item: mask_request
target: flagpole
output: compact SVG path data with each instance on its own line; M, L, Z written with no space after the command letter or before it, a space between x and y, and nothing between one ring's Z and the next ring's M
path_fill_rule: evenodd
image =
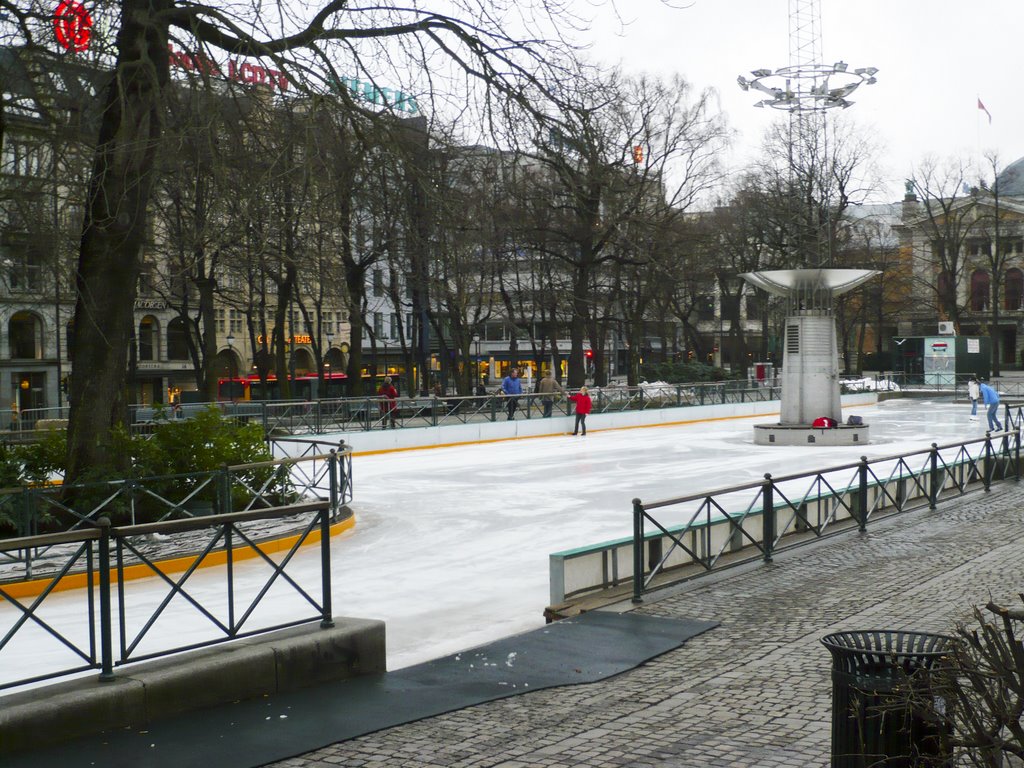
M980 114L982 109L981 107L982 103L980 99L980 94L976 97L977 99L978 108L976 111L976 157L980 164L981 156L982 156L980 142Z

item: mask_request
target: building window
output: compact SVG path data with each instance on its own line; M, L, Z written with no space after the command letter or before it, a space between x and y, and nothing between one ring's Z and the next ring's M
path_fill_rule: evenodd
M13 315L9 321L8 330L10 353L11 359L41 359L41 326L37 317L29 312L18 312Z
M1001 255L1005 256L1020 255L1024 249L1024 241L1020 238L1003 238L1000 242L1000 249Z
M384 290L383 270L379 269L375 269L373 272L373 295L377 297L383 296Z
M170 321L166 332L167 338L167 356L169 360L185 360L189 359L189 355L187 337L187 327L185 322L181 317L177 317Z
M140 296L149 296L155 294L154 269L153 265L145 264L140 269L138 281L138 292Z
M991 256L991 241L982 239L973 239L966 242L965 247L967 255L976 259L984 257L987 258Z
M487 322L484 326L484 339L488 341L504 341L509 338L506 333L506 329L504 323L500 322Z
M224 334L226 330L226 310L223 308L215 308L216 330L218 334Z
M695 302L695 307L698 321L711 321L715 319L715 302L713 296L698 296Z
M390 319L390 339L399 339L399 329L400 315L397 313L392 313Z
M238 310L233 309L229 311L229 333L234 334L241 333L243 329L244 314Z
M157 342L156 321L154 317L150 316L145 316L140 323L138 333L138 359L141 361L152 361L157 359Z
M50 152L48 147L44 145L8 140L3 143L3 150L0 156L0 172L15 176L44 177L49 174L50 164Z
M976 270L971 274L970 289L970 304L972 311L978 312L987 310L989 305L989 292L990 281L988 273L983 270Z
M11 291L39 291L42 287L42 256L37 248L29 245L19 244L5 247L0 250L3 265L6 269Z
M1004 280L1004 308L1008 310L1018 310L1022 309L1022 300L1024 300L1024 272L1017 268L1010 268L1006 273Z
M379 339L383 337L384 333L384 320L383 313L375 311L373 320L374 336Z

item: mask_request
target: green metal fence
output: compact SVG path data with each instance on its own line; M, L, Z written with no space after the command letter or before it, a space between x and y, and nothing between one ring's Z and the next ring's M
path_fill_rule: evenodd
M330 542L330 500L324 500L216 515L206 519L178 519L139 525L116 526L105 516L87 519L82 526L67 532L0 540L0 556L24 550L60 548L64 553L62 567L48 576L39 594L28 598L16 596L11 586L0 583L0 602L5 601L15 610L0 639L0 690L90 670L100 670L100 680L112 680L115 666L159 657L315 621L325 628L333 625L332 610ZM20 635L35 631L49 637L66 650L71 662L40 671L3 664ZM245 523L278 519L295 516L306 520L288 552L281 558L270 558L245 529ZM167 537L190 536L194 560L182 574L167 574L137 543L152 535ZM204 639L185 641L175 634L160 633L156 649L143 650L143 643L153 639L154 628L174 601L186 601L203 628ZM65 624L57 624L47 612L62 578L75 571L84 572L85 584L79 614ZM320 572L315 588L290 576L289 567L298 549L319 531ZM165 597L154 606L147 597L135 598L126 588L126 568L129 563L144 569L149 576L165 582ZM235 562L244 550L267 566L263 584L243 594L234 581ZM260 621L255 614L273 587L284 588L297 605L292 618ZM208 585L193 589L192 578L214 551L224 555L223 587L211 596Z
M351 449L344 444L306 443L303 455L267 461L223 467L219 470L176 475L131 478L71 485L52 485L0 490L0 537L29 537L42 534L82 530L91 526L101 517L106 517L115 525L135 525L275 508L316 499L327 500L330 520L337 520L352 497ZM0 552L0 567L13 561L23 564L23 578L33 578L36 561L50 553L47 545Z
M632 571L633 599L637 603L652 586L662 587L697 574L758 559L770 562L776 551L854 527L865 532L871 519L923 507L935 509L938 503L1007 479L1020 480L1021 431L1024 427L1022 408L1004 407L1006 431L988 434L983 438L928 448L906 454L870 459L821 470L778 477L766 474L763 480L655 502L633 501Z

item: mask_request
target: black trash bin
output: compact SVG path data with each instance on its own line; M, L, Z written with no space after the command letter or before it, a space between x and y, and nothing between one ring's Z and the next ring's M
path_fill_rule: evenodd
M947 652L954 640L949 636L916 632L867 630L833 633L820 640L832 654L833 705L832 710L832 768L903 767L945 766L951 764L950 755L943 753L939 728L948 729L948 723L937 723L934 710L941 710L941 706L933 707L931 714L917 712L905 702L904 693L895 689L907 685L923 687L915 693L928 695L928 671Z

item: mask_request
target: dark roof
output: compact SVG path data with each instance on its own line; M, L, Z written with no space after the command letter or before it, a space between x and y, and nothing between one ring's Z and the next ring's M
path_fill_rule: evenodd
M1005 168L997 177L998 191L1000 195L1011 197L1024 197L1024 158L1020 158Z

